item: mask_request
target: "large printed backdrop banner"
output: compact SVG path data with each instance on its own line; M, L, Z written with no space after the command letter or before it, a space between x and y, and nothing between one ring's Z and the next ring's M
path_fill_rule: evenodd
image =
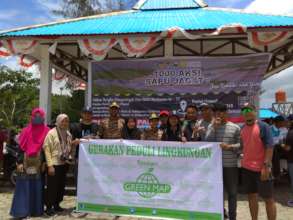
M270 54L260 54L256 55L227 57L202 57L165 59L167 58L104 61L92 63L93 85L93 95L92 104L94 111L96 117L101 118L108 116L108 107L111 101L117 101L121 106L121 112L123 116L127 117L131 115L137 118L147 118L149 113L153 111L157 112L162 109L166 108L183 112L189 103L198 104L202 102L215 102L220 101L227 104L232 114L238 114L241 105L249 101L254 102L258 95L263 76L268 66L270 58Z
M119 215L148 216L181 219L222 220L223 208L222 153L217 143L208 143L200 142L194 143L142 141L110 140L92 140L81 143L78 183L77 204L77 210L81 212L101 212Z

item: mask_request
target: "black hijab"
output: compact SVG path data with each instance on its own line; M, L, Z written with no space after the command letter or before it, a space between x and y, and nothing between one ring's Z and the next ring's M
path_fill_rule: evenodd
M122 133L122 138L128 140L140 140L141 138L141 132L137 127L137 122L135 118L126 118L125 121L124 128L123 126ZM135 128L131 129L127 126L127 125L129 121L130 120L134 120L135 122Z

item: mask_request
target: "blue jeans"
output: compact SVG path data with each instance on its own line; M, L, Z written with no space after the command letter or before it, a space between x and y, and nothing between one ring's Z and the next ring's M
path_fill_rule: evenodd
M291 184L291 193L293 196L293 163L288 163L288 168Z

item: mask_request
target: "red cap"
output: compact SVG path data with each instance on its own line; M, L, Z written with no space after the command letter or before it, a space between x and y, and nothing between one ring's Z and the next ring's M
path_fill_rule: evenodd
M164 115L169 116L169 111L165 110L161 110L159 116L163 116Z

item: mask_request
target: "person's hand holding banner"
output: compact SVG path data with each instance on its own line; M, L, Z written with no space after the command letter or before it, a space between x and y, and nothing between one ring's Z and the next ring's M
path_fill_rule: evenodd
M222 149L223 150L229 150L231 147L231 145L225 143L221 143L220 146Z

